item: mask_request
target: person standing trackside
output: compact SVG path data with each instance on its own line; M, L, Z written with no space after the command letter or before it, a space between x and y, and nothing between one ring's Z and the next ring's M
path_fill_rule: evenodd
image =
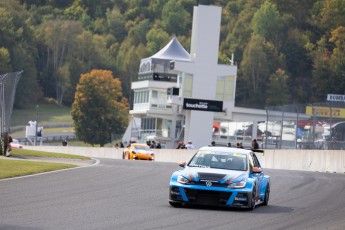
M154 148L152 149L156 148L156 144L154 140L152 140L151 143L150 148Z
M194 148L194 146L191 141L188 141L188 142L185 146L186 149L189 150L193 150Z
M12 149L11 144L13 141L13 140L12 136L9 135L6 142L4 147L5 149L5 156L8 157L11 155L11 151Z
M184 149L185 147L185 146L182 140L179 140L178 143L178 145L176 149Z
M252 144L252 149L259 149L259 145L256 139L253 139Z

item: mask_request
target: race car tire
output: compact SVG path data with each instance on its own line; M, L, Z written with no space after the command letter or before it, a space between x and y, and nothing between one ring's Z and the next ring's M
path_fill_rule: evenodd
M268 204L270 193L270 187L269 183L268 183L266 188L264 200L262 204L263 206L267 206Z
M252 191L251 196L249 203L249 208L247 208L251 211L255 209L256 195L256 187L254 186Z
M172 207L177 208L181 207L182 205L182 203L175 202L169 201L169 203Z

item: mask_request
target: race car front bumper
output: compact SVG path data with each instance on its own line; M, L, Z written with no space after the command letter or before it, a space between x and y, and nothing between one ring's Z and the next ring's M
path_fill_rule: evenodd
M190 188L179 186L170 186L169 193L169 200L170 202L186 204L206 205L213 206L220 206L233 207L246 208L250 207L251 191L235 189L224 188L222 189L204 189L200 186L197 188Z

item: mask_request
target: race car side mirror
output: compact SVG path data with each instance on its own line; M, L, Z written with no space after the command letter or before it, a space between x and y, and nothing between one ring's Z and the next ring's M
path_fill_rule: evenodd
M182 162L184 161L178 163L179 166L184 168L186 166L186 162Z
M262 173L262 169L259 167L253 167L252 172L253 173Z

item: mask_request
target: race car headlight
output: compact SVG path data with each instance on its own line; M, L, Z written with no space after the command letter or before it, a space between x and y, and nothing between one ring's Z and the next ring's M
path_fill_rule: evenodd
M190 180L180 175L180 177L179 175L177 181L180 183L185 184L189 184L190 182Z
M231 183L227 186L230 188L244 188L246 185L246 181L242 180L243 181L233 182L235 183Z

